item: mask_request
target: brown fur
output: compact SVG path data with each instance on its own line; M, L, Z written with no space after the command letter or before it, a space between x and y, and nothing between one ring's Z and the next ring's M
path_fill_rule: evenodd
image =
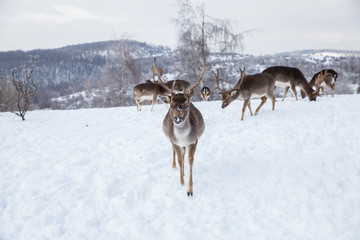
M337 72L332 69L323 69L315 74L309 83L310 87L315 87L315 82L319 75L324 74L325 74L326 71L326 75L323 81L332 91L332 96L334 96L336 79L337 79ZM318 86L318 89L319 87L326 96L326 94L323 86Z
M165 85L169 87L172 91L172 92L181 93L185 93L188 88L190 87L190 83L188 81L182 80L172 80L165 83Z
M180 170L180 183L184 185L184 156L187 151L188 153L188 158L190 166L190 177L189 181L188 194L192 195L193 191L192 170L196 148L199 139L203 133L205 128L205 124L201 113L190 101L190 95L184 94L176 94L171 97L170 109L164 119L163 124L163 130L165 134L169 139L173 146L173 167L175 167L175 153L176 153ZM176 124L178 118L180 118L180 124Z
M175 161L175 153L176 153L178 160L180 171L180 183L184 185L184 157L187 150L188 154L188 158L190 166L190 171L188 193L187 191L188 196L193 196L193 187L192 170L196 148L199 139L203 133L205 128L205 124L202 116L200 112L190 101L195 88L200 84L204 75L206 68L206 60L204 57L204 63L203 70L196 84L191 87L188 87L184 93L173 93L172 89L164 84L156 68L156 60L154 57L154 69L158 76L160 85L164 87L167 91L172 92L170 99L170 108L163 122L163 130L166 136L168 137L172 144L173 150L173 167L176 166Z
M222 89L221 90L218 83L218 87L221 91L222 99L222 108L226 107L233 101L237 99L243 99L244 101L241 120L243 120L246 107L248 107L250 112L251 116L253 116L251 108L250 99L256 96L261 97L262 101L256 110L254 115L257 115L260 109L266 102L267 98L271 98L272 102L272 110L274 110L276 100L273 93L275 81L271 75L264 73L260 74L250 75L244 76L244 72L242 70L242 76L239 81L234 88L228 91ZM215 74L216 79L217 77L217 82L219 82L219 76Z
M153 106L158 96L163 95L169 95L170 93L160 85L159 84L146 82L147 83L142 83L135 86L134 88L135 102L137 107L137 111L141 111L141 104L139 104L143 101L151 98L152 102L151 112L153 110ZM143 98L148 98L146 99L141 99Z
M264 70L263 73L267 73L271 75L275 80L275 86L284 86L284 84L286 84L291 85L285 87L284 95L282 99L282 101L283 101L290 87L291 87L292 90L295 96L296 100L298 100L297 95L297 93L295 87L297 86L301 88L301 90L305 92L306 96L308 96L309 100L312 101L316 100L316 96L315 96L313 91L303 74L298 68L289 67L281 66L273 66L275 67L270 67Z

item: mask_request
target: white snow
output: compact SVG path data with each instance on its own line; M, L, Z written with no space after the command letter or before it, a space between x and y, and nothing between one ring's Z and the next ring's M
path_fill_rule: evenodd
M195 104L203 114L206 126L205 131L198 144L193 171L194 185L194 198L189 198L186 193L189 172L187 159L185 163L185 186L180 185L179 169L172 169L172 147L162 130L162 122L167 110L164 105L154 105L154 111L150 113L150 106L144 106L142 112L137 112L136 107L58 111L46 110L28 112L24 122L12 113L0 113L0 239L157 239L265 239L278 240L331 239L360 239L360 95L338 95L334 97L320 97L315 103L304 99L297 101L289 97L282 103L279 98L273 113L270 100L261 109L258 116L251 117L247 109L244 121L240 121L243 101L235 101L225 109L221 109L221 102L196 102ZM259 104L260 100L252 100L253 110Z

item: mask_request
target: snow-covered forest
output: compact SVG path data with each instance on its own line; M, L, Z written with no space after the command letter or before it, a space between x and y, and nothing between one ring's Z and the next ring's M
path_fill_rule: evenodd
M91 43L64 47L59 49L35 50L26 52L18 51L0 52L0 76L6 76L10 74L11 69L19 66L28 60L28 55L39 55L39 60L34 71L34 79L39 83L39 89L33 102L32 109L42 109L46 108L59 109L73 109L84 108L126 106L133 105L133 86L153 77L150 67L152 66L153 56L157 57L158 64L164 69L165 80L184 79L179 62L177 62L177 51L164 46L156 46L134 41L126 40L126 46L136 64L133 72L126 71L119 73L125 63L121 61L119 54L123 45L123 41L114 41ZM309 81L315 73L325 68L331 68L339 73L336 85L336 94L352 94L358 92L360 81L360 52L354 51L318 50L306 50L294 52L282 53L272 55L256 56L232 53L220 54L213 53L208 57L207 72L204 78L204 84L214 90L215 82L212 71L220 67L224 73L224 82L230 86L235 84L239 76L238 67L245 67L248 75L258 73L270 66L278 65L296 67L300 69ZM11 85L1 80L0 111L14 110L16 100L6 102L5 98L14 98L14 93L11 93ZM211 100L220 99L214 91ZM191 83L195 79L188 79L184 78ZM194 99L199 100L199 92ZM123 74L123 80L118 76Z

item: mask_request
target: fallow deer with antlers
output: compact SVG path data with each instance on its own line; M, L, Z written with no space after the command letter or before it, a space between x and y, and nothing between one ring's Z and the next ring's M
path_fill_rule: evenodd
M163 121L163 131L172 144L173 148L173 167L176 167L175 158L175 153L176 153L180 170L180 183L184 186L184 157L186 152L188 153L188 157L190 168L189 184L187 192L188 196L193 196L193 185L192 170L194 161L194 157L198 141L204 131L205 125L201 112L191 103L191 98L194 90L201 82L205 72L206 66L206 61L204 58L204 63L203 70L196 84L189 88L183 93L174 93L161 79L160 75L158 75L159 84L165 89L171 93L170 100L170 107ZM154 67L156 72L156 60L154 57Z
M222 102L222 108L226 107L233 101L237 99L243 99L244 101L241 120L243 120L246 107L248 107L250 111L251 117L253 114L251 109L250 98L261 98L262 101L256 110L254 115L257 115L260 109L266 102L267 98L271 98L272 102L272 109L274 112L275 103L276 101L273 93L275 81L271 75L264 73L252 75L245 75L245 69L243 70L240 69L241 75L240 79L233 89L227 91L221 88L219 83L220 81L219 72L219 68L216 74L214 73L217 84L217 89L221 90Z
M323 93L324 93L326 97L327 95L324 90L324 87L327 86L332 89L332 97L334 96L336 79L337 79L337 72L332 69L323 69L315 74L309 83L311 87L315 87L321 89ZM315 82L317 81L318 83Z
M264 70L263 73L267 73L271 75L275 80L275 86L285 86L285 90L282 100L283 102L288 91L291 86L291 88L295 96L296 100L298 100L296 89L295 87L298 86L308 97L310 101L315 101L316 97L315 93L312 89L301 71L297 68L282 66L273 66L275 67L270 67Z

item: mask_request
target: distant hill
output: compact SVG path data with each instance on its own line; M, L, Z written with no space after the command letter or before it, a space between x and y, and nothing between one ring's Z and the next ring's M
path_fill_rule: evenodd
M113 59L113 55L119 52L119 41L105 41L67 46L55 49L38 49L30 51L14 51L0 52L0 76L8 76L13 68L20 66L27 60L29 55L39 55L39 61L35 67L34 77L42 89L35 100L39 108L58 108L62 109L88 107L101 107L127 105L133 104L133 88L136 83L142 82L152 76L150 69L155 55L159 64L164 69L165 79L173 79L178 78L193 81L194 79L182 78L183 71L181 65L176 61L177 52L165 46L156 46L142 42L132 41L127 42L135 52L134 57L140 73L136 80L125 78L123 83L106 83L109 72L109 68L105 69ZM204 85L208 86L213 92L212 99L220 99L214 88L215 82L212 72L220 67L225 87L229 88L237 82L239 75L238 67L246 67L246 74L252 74L259 73L268 67L278 65L296 67L300 69L309 81L316 72L326 68L331 68L338 72L338 76L335 94L348 94L360 91L360 51L322 49L320 50L309 49L300 51L286 52L271 55L255 56L245 54L229 53L225 54L211 53L207 62L207 71L204 77ZM118 62L112 63L113 70L118 72L120 67ZM281 96L283 89L276 88L277 96ZM194 95L195 100L199 100L200 96ZM49 103L56 99L57 104ZM80 99L87 104L79 103ZM86 93L87 97L82 97Z
M111 51L113 51L114 47L117 43L117 41L103 41L105 42L85 43L86 44L73 45L55 49L37 49L29 51L14 51L0 52L0 76L6 76L10 74L10 70L21 65L29 58L29 55L39 55L39 62L37 63L36 72L34 75L41 86L53 88L63 83L78 83L87 78L98 75L105 64ZM162 46L156 46L141 42L133 41L129 42L137 49L140 54L138 57L145 57L164 54L170 50L169 48Z

